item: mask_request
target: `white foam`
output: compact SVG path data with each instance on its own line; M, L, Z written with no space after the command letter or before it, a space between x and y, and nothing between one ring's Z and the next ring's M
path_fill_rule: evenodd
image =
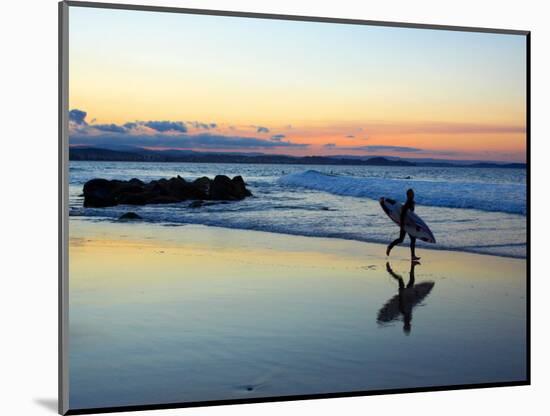
M372 178L330 175L312 170L308 171L286 175L279 179L279 183L283 185L312 189L338 195L373 199L377 200L381 197L387 197L403 201L407 188L414 188L416 195L417 204L429 206L470 209L526 215L526 189L525 184L469 182L452 182L406 179Z

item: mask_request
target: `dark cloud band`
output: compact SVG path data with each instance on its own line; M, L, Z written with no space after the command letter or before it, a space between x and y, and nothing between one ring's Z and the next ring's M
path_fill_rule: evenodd
M147 121L142 124L158 132L163 132L174 131L183 133L187 132L187 127L183 122L179 121L173 122L175 121Z
M162 147L188 149L263 149L283 147L286 148L307 148L310 144L299 144L286 141L275 141L253 137L230 136L207 134L208 133L194 135L186 134L168 135L156 134L158 135L113 134L87 135L78 133L70 136L70 145L84 145L110 147L123 146L146 147Z

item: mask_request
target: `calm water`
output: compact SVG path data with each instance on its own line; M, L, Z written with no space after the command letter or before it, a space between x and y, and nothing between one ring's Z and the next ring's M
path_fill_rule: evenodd
M416 190L417 212L428 224L436 237L438 244L429 248L455 250L524 258L526 254L526 172L520 169L486 169L452 168L281 165L97 162L70 162L70 215L112 219L130 210L137 212L148 221L175 224L200 224L310 236L335 237L354 240L386 243L397 237L398 229L381 210L377 200L382 196L403 200L406 188L412 187ZM190 180L206 175L212 177L217 174L242 175L255 196L236 203L208 205L198 209L189 208L187 202L177 204L139 207L118 206L113 208L83 209L81 195L83 183L92 178L125 179L137 178L147 180L172 177L178 175Z

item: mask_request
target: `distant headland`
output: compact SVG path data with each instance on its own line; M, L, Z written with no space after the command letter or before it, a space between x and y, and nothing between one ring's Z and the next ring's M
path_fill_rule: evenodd
M125 150L118 150L90 147L69 147L69 161L112 161L135 162L176 162L199 163L229 163L252 164L292 164L315 165L354 165L377 166L393 166L406 167L421 166L434 167L509 168L526 169L526 163L470 162L439 161L435 160L425 161L413 161L395 158L389 158L380 156L364 157L340 156L305 156L299 157L295 156L254 153L250 154L201 152L182 150L152 150L137 148Z

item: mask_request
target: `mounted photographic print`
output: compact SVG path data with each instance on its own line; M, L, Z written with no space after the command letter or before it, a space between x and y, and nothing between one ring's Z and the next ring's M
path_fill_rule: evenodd
M60 2L60 413L69 414L517 385L529 384L529 32L201 10L77 2Z

